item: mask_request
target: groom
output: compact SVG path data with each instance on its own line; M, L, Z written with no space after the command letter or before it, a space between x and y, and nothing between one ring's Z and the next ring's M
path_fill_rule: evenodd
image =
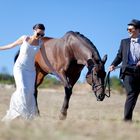
M121 41L120 47L116 56L114 60L109 68L109 71L113 71L115 68L115 66L119 65L122 61L122 66L123 66L120 71L120 78L123 79L123 82L127 95L124 108L124 120L127 121L132 121L133 111L135 107L140 90L140 73L137 73L136 72L136 68L138 72L140 71L140 21L135 19L133 19L128 25L127 30L130 37L122 40ZM133 69L132 67L133 65L134 67ZM130 68L131 67L131 70Z

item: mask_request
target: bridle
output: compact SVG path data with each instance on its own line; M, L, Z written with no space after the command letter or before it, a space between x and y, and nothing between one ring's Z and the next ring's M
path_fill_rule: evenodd
M93 76L94 78L94 71L93 73L94 69L95 66L94 66L91 71L92 81L91 82L92 90L93 90L96 97L97 98L98 98L97 93L97 91L101 89L102 88L104 88L104 91L105 91L108 86L108 94L107 94L104 92L103 92L101 96L105 96L109 98L110 96L110 72L108 72L106 78L105 77L105 82L104 86L101 82L101 84L95 84L94 80Z
M90 75L91 73L92 78L91 83L92 88L95 94L96 98L98 98L97 93L97 91L101 89L103 86L105 92L107 87L108 88L107 92L108 90L108 94L104 92L103 91L102 96L105 96L109 98L111 95L111 94L110 90L111 92L110 87L110 73L112 72L109 71L106 76L105 80L105 84L104 85L102 84L95 84L93 77L93 75L94 71L93 73L94 67L97 67L94 65L92 69ZM116 66L115 69L119 69L124 67L128 67L128 65L118 65L120 66ZM131 68L130 65L129 67ZM133 66L132 67L133 69Z

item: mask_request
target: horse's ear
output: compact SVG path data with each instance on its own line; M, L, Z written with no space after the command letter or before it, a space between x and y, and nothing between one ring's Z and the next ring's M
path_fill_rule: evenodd
M103 61L104 65L107 59L107 54L103 56L105 57L102 58L102 63Z

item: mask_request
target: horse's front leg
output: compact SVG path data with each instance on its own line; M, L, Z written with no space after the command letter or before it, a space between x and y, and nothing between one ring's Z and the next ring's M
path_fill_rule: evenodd
M63 120L66 119L67 115L67 110L69 106L69 101L72 94L72 87L68 88L69 87L65 87L65 95L63 105L61 109L61 111L59 117L62 121Z

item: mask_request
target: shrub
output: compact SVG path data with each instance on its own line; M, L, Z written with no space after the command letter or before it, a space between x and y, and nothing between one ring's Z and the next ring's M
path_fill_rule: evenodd
M115 76L111 77L110 80L111 88L120 92L121 93L123 93L124 88L123 87L122 81L118 78Z
M15 80L14 82L14 77L8 74L0 74L0 83L3 84L14 84Z
M48 88L49 86L49 88L61 86L62 85L60 81L55 78L51 76L46 76L43 81L39 87L40 88Z

